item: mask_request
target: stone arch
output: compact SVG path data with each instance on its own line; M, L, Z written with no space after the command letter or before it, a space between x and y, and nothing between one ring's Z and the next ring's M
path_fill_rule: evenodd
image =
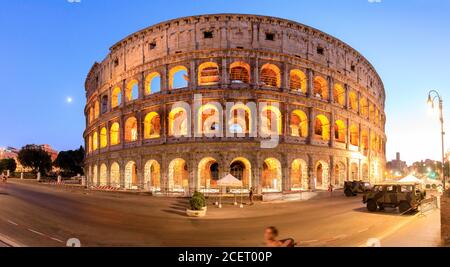
M328 100L329 96L328 95L328 82L324 78L320 76L315 76L313 82L314 89L313 92L314 96L320 98L324 100Z
M358 111L358 97L355 91L351 90L353 91L350 91L349 95L349 99L350 109L356 112Z
M188 121L189 115L184 107L177 107L173 109L172 109L170 113L169 114L169 136L179 136L179 137L188 135L189 131L188 127L190 127L189 120Z
M144 121L144 139L152 139L159 138L160 136L161 126L161 122L159 114L156 112L150 112L145 116Z
M107 112L108 110L108 97L109 96L105 95L103 97L102 95L101 102L101 113L103 114Z
M119 188L121 187L120 182L120 165L116 162L115 162L111 164L110 169L110 186L114 187Z
M292 161L290 174L291 180L291 191L307 190L309 189L308 172L308 166L305 160L301 159L296 159Z
M89 124L91 124L94 120L94 107L90 107L88 114L89 112Z
M282 135L282 115L278 107L270 105L266 105L262 108L261 115L261 130L262 134L269 135L273 135L275 134Z
M112 92L111 103L111 108L113 109L119 106L120 106L122 99L122 95L120 87L115 87Z
M137 173L137 166L135 162L134 161L130 161L126 164L125 169L125 189L138 189L139 183Z
M308 118L305 112L301 110L294 110L291 114L290 122L291 134L293 136L305 138L308 137Z
M161 77L159 73L157 72L152 72L146 76L145 83L145 94L148 95L155 93L157 93L161 91Z
M202 159L201 159L198 165L197 181L198 183L197 188L201 189L206 190L217 188L217 181L222 177L219 177L219 169L220 167L218 162L215 158L211 157L206 157Z
M334 86L333 94L334 102L339 105L341 106L345 106L346 99L345 90L345 89L341 84L337 83Z
M89 135L88 138L87 143L88 141L88 153L91 153L93 151L92 148L92 135Z
M335 165L334 170L333 181L332 185L336 188L337 187L343 187L344 183L346 179L346 165L342 162L337 162Z
M99 133L95 132L93 134L92 146L92 150L95 151L98 149L98 134Z
M150 160L146 162L144 169L144 189L148 191L161 191L161 168L159 163L155 160Z
M322 160L320 160L316 163L315 168L315 187L316 189L320 189L327 190L330 182L329 168L329 164Z
M351 170L350 168L351 174L351 180L354 181L358 181L360 180L359 173L359 168L358 163L352 162L351 165Z
M361 97L360 102L360 112L363 117L368 117L369 115L369 106L368 101L366 97Z
M231 83L242 83L249 84L250 82L250 76L251 70L250 65L242 61L235 61L237 62L233 62L230 66L230 79Z
M273 64L268 63L264 65L261 67L260 81L263 86L280 88L281 86L281 73L279 67Z
M189 188L189 176L188 167L185 160L181 158L176 158L170 162L168 170L168 187L169 191L174 192L187 192Z
M317 115L315 121L315 127L314 132L317 139L317 137L324 141L329 141L330 139L330 123L328 119L325 115Z
M275 158L268 158L264 161L263 166L263 170L261 180L262 185L263 189L263 192L282 192L282 175L281 164L279 160Z
M305 74L305 73L298 69L294 69L290 71L290 83L289 85L291 90L293 91L300 92L306 94L307 92L307 78Z
M174 67L170 69L169 74L169 90L177 89L181 88L185 88L189 86L189 72L188 68L182 65L180 65Z
M222 122L221 123L222 115L222 107L217 103L208 103L208 104L201 106L197 114L197 130L198 134L207 134L211 135L214 134L218 134L221 132L221 128Z
M368 182L370 182L369 175L369 168L367 163L364 163L362 166L362 177L363 181Z
M110 140L111 146L117 145L120 144L120 124L117 122L116 122L112 124L110 128Z
M133 79L127 84L125 92L126 101L131 101L136 100L139 96L139 81L135 79Z
M106 148L108 144L108 139L107 141L108 137L107 128L105 127L103 127L100 132L100 148Z
M201 64L200 64L198 68L198 84L201 86L217 85L220 81L220 76L219 67L217 63L213 62L205 62Z
M350 144L354 146L359 146L359 139L360 135L359 130L359 126L355 124L351 124L349 131L350 131Z
M369 135L367 130L362 130L361 133L361 147L363 152L365 156L367 156L369 147Z
M252 114L253 114L252 110L249 106L242 103L237 103L231 107L229 115L228 128L229 126L229 132L233 134L248 134L253 132L254 123Z
M232 175L243 182L243 184L244 188L248 188L252 187L252 179L251 181L252 173L252 167L251 163L247 158L243 157L238 157L234 159L233 159L229 165L230 169L230 174Z
M107 166L106 164L102 164L100 167L100 171L99 184L101 186L106 186L108 181L107 182L108 174Z
M138 137L138 130L137 119L134 117L130 117L126 120L125 124L124 133L125 142L133 142L137 141Z
M92 177L92 181L94 185L98 186L99 184L98 168L98 166L96 165L93 166Z
M100 105L99 101L95 101L94 106L94 119L100 118L99 117L100 113Z
M334 137L336 141L342 143L346 143L346 140L347 130L345 122L341 120L336 120L335 123L335 135Z

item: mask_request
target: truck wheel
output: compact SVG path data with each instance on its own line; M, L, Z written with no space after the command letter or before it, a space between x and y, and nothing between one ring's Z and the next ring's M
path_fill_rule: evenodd
M373 212L377 211L377 206L378 208L376 201L374 200L369 200L367 203L367 207L368 211Z
M354 195L351 189L345 189L344 193L346 197L353 197Z
M399 208L400 213L405 213L411 209L411 205L407 202L404 201L400 203Z

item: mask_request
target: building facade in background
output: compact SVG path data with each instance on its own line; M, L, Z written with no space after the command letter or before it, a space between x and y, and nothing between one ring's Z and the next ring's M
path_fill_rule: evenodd
M407 164L406 162L401 160L401 155L398 151L396 154L396 159L386 163L386 170L388 174L387 176L390 178L400 178L404 177L409 174L409 169Z
M362 55L343 42L323 32L295 22L279 18L253 15L220 14L181 18L161 23L130 35L112 47L108 56L101 63L95 63L89 73L85 84L87 103L85 108L86 128L84 135L87 156L85 169L91 184L145 190L188 193L197 190L217 190L217 180L230 173L242 181L245 188L253 187L260 193L325 190L331 185L341 187L346 180L382 181L385 170L385 121L385 91L382 81L373 67ZM274 139L277 143L267 147L261 144Z

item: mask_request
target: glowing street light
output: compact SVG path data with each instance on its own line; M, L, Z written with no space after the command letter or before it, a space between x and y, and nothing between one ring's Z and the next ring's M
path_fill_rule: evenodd
M446 181L444 172L445 154L444 138L445 134L444 127L443 106L443 102L442 98L439 93L435 90L431 90L428 95L428 99L427 103L429 107L433 110L435 110L435 101L438 100L439 106L439 111L441 126L442 149L442 166L441 173L442 179L444 186L444 190L446 187Z

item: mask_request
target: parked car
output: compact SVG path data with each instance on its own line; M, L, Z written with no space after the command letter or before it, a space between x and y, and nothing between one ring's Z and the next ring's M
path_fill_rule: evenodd
M359 194L365 193L369 191L371 188L371 184L367 182L359 181L348 181L344 183L344 192L345 196L349 197L353 197L358 195Z

